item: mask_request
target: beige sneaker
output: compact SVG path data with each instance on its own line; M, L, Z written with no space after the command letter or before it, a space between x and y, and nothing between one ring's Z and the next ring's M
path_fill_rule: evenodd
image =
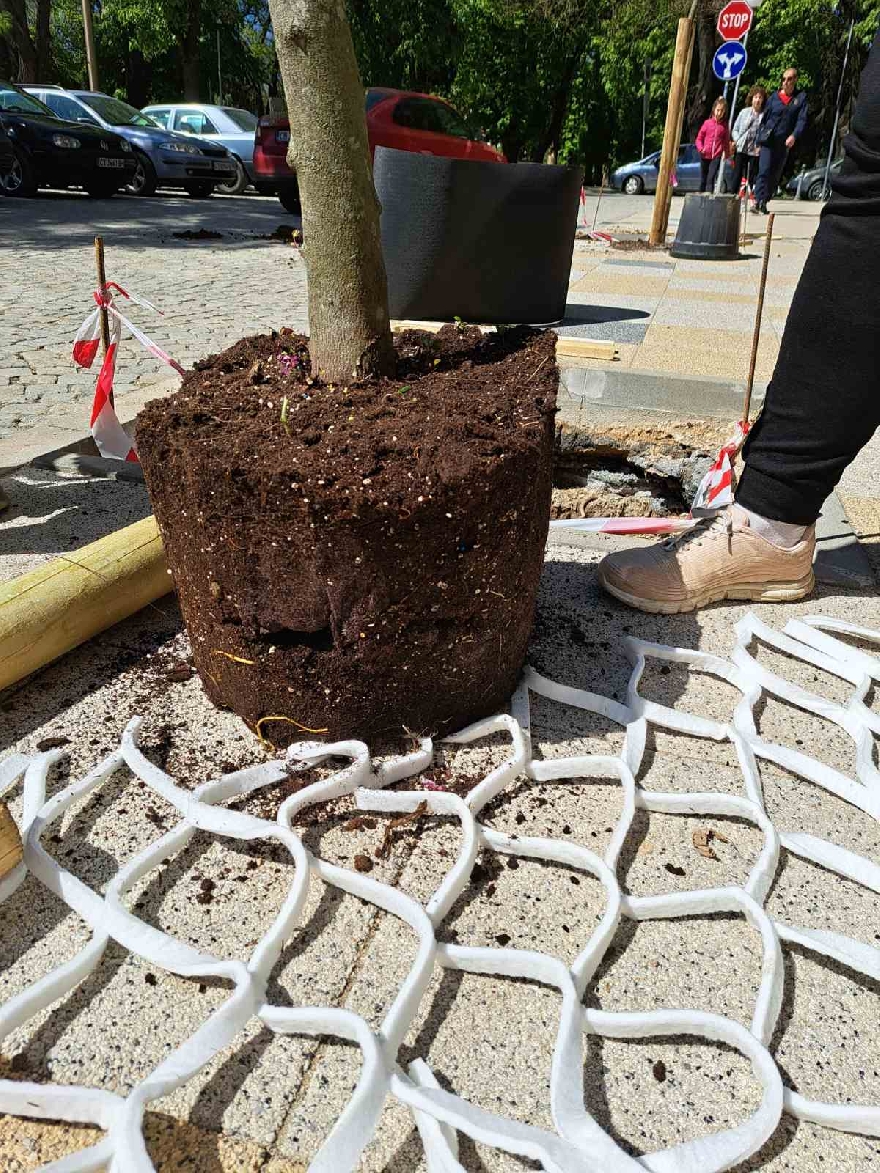
M5 803L0 802L0 880L10 872L22 861L23 855L22 842L18 828Z
M815 585L812 565L815 546L815 527L809 527L802 540L790 549L775 546L749 528L748 518L729 509L709 522L647 548L632 549L608 555L599 565L599 579L604 589L616 598L644 612L671 614L685 612L725 599L776 602L799 600L809 594Z

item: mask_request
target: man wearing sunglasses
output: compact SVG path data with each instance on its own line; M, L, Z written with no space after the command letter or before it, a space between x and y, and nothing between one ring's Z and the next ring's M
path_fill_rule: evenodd
M805 92L797 90L797 69L789 68L784 71L781 89L767 99L757 141L760 147L759 172L755 190L756 212L767 213L767 202L775 192L785 163L787 152L793 148L805 129L807 120L807 104Z

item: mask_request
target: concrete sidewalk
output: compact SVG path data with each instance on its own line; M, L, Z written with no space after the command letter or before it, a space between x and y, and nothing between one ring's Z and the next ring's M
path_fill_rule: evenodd
M189 789L211 776L265 759L265 751L236 717L212 708L197 678L180 679L190 649L171 596L42 671L1 697L0 736L7 749L33 752L48 739L63 739L70 759L52 779L52 792L84 773L113 748L132 714L145 715L145 752ZM361 1065L356 1051L335 1041L273 1035L256 1021L196 1077L155 1105L148 1118L148 1141L160 1173L302 1173L349 1098ZM7 1037L3 1045L6 1077L101 1087L124 1094L224 1002L225 984L178 978L112 946L90 979ZM559 995L538 983L436 972L405 1042L403 1059L424 1055L443 1084L490 1111L551 1129L548 1081L559 1011ZM754 1109L758 1089L747 1061L728 1048L666 1038L638 1043L593 1040L583 1070L588 1107L628 1151L645 1152L735 1124ZM622 700L630 670L619 643L623 634L729 656L742 606L715 606L697 615L666 617L633 614L600 593L595 563L620 540L597 537L574 548L555 541L548 550L529 662L551 679ZM607 1010L694 1006L749 1023L762 966L761 938L740 917L716 916L625 924L589 990L589 1003ZM140 918L210 952L245 959L287 893L291 866L268 844L246 845L199 833L191 844L142 879L126 902ZM270 983L273 1003L344 1005L378 1026L415 954L415 935L395 917L316 881L303 921L286 946ZM880 1101L875 984L841 967L786 948L784 1012L772 1048L789 1081L804 1094L839 1101ZM441 940L492 947L506 943L572 959L604 908L599 887L565 867L521 860L516 871L486 852L469 891L445 920ZM639 818L619 870L627 891L637 895L742 883L762 844L757 828L739 818L645 814ZM15 513L3 527L2 572L62 550L142 514L149 508L142 485L21 472L12 479ZM54 857L97 891L102 892L119 866L175 823L174 812L124 771L95 794L76 803L44 843ZM485 815L492 827L517 835L547 835L604 852L620 812L620 783L605 776L582 784L513 782ZM84 924L33 878L0 911L0 1001L5 1001L84 944ZM871 944L880 911L880 897L786 854L768 909L787 922L831 929ZM880 828L870 816L768 763L760 770L769 808L780 829L809 831L875 860L880 857ZM742 792L731 745L656 730L639 782L650 790ZM880 1158L880 1141L784 1120L768 1145L738 1173L869 1169ZM398 833L388 859L376 860L372 875L425 901L455 857L461 836L453 820L435 819ZM611 722L533 696L532 737L539 757L621 752L621 730ZM760 733L851 774L854 746L840 729L771 699L760 710ZM29 1173L48 1159L95 1142L96 1130L0 1119L0 1155L9 1173ZM654 663L644 678L643 695L683 710L727 721L737 692L704 673ZM350 829L353 804L346 798L301 832L310 851L347 868L381 841L387 817ZM427 1173L411 1117L399 1104L390 1104L359 1173ZM757 609L772 627L814 611L878 626L875 592L825 588L807 604ZM472 782L504 759L506 739L494 736L469 747L443 749L444 784ZM809 690L843 701L850 686L760 646L758 661ZM467 1173L519 1173L522 1162L462 1137L459 1159ZM692 833L709 828L723 836L714 862L694 850ZM270 818L278 801L267 794L244 808Z
M621 367L682 375L745 380L748 370L767 219L750 215L745 250L739 259L721 262L675 259L666 250L638 250L636 240L647 237L652 201L645 198L645 209L605 227L628 245L626 251L591 242L576 242L566 321L562 333L617 341ZM820 205L805 202L775 201L773 207L776 213L756 374L758 381L766 382L772 373L790 304L817 226ZM677 220L671 217L668 241L673 241ZM678 215L683 200L673 200L673 210Z
M70 756L51 776L50 795L83 775L115 745L132 714L145 716L145 754L187 787L266 758L266 750L235 716L214 709L187 666L191 650L171 595L0 695L0 746L31 754L55 740ZM150 1108L145 1134L159 1173L302 1173L348 1101L361 1071L358 1052L334 1039L276 1035L255 1020L194 1078ZM687 377L726 383L728 404L746 371L756 260L747 258L713 273L668 259L666 254L578 248L570 300L579 320L564 328L608 338L612 329L631 330L619 364L583 364L584 372L674 380L687 401ZM228 996L225 982L181 978L112 945L92 975L3 1040L0 1078L93 1086L126 1095ZM549 1078L560 1011L559 994L543 983L442 971L437 967L404 1042L400 1058L425 1057L443 1085L492 1113L551 1129ZM676 1036L642 1042L587 1039L583 1081L585 1101L601 1126L630 1153L645 1153L743 1122L761 1094L749 1063L729 1047ZM597 536L569 544L555 538L548 547L529 659L536 670L559 682L624 701L630 668L620 645L623 635L730 656L743 606L714 606L697 615L662 617L632 613L600 593L595 564L623 540ZM693 1006L749 1025L766 959L760 935L741 916L727 914L623 923L587 992L587 1005L611 1011ZM189 845L143 877L126 901L141 920L209 953L245 960L288 894L291 866L275 848L198 833ZM372 904L317 881L273 972L269 992L273 1004L345 1006L377 1028L416 954L413 930ZM785 947L783 1011L770 1048L788 1084L807 1096L842 1103L880 1103L876 981L798 947ZM487 850L438 934L443 942L544 951L570 964L605 908L600 885L568 867L521 860L514 866ZM149 513L144 485L20 467L3 481L13 506L0 520L0 581ZM635 896L742 884L762 848L762 836L748 819L638 812L617 873L626 892ZM53 858L102 893L119 867L176 822L173 809L123 771L93 795L76 802L43 842ZM387 858L374 857L388 818L352 825L353 802L343 798L300 831L311 852L349 869L359 853L375 859L371 875L425 902L461 846L457 823L441 817L399 829ZM520 776L501 793L483 820L514 836L539 835L604 852L622 807L620 782L604 777L535 784ZM67 905L32 877L0 910L0 1005L83 946L87 929ZM784 922L845 934L875 949L880 896L785 851L766 908ZM880 826L867 813L769 762L760 769L769 813L779 830L814 834L874 861L880 860ZM734 1173L861 1173L880 1162L880 1140L783 1119L772 1138ZM731 744L652 728L639 784L649 791L742 793L742 780ZM533 696L532 739L539 758L620 753L623 732L609 720ZM757 713L761 735L854 775L854 745L839 727L770 698ZM26 1173L100 1139L96 1129L0 1117L0 1166L9 1173ZM727 722L739 693L726 683L681 665L650 663L641 694L677 709ZM428 1173L413 1120L399 1103L390 1103L357 1173ZM760 369L765 379L816 211L792 210L774 257L773 314ZM867 590L827 586L805 604L754 608L771 627L816 612L880 628L875 586ZM434 768L445 784L471 785L504 759L508 742L497 735L467 747L443 747ZM862 536L880 535L880 479L870 450L849 472L847 507ZM761 664L808 690L844 703L852 687L804 662L790 660L757 641L751 648ZM466 1173L523 1173L525 1161L461 1136L459 1162ZM198 259L179 250L154 260L197 275L210 271L216 248L198 245ZM224 338L266 311L274 290L258 289L242 318L232 307L223 323ZM302 292L301 276L273 244L270 273ZM713 313L740 306L731 339L719 346ZM253 254L237 249L235 289L252 288ZM722 834L714 861L694 848L695 830ZM278 793L255 796L243 808L271 819ZM38 420L29 431L43 443L50 434ZM880 545L866 546L878 572Z

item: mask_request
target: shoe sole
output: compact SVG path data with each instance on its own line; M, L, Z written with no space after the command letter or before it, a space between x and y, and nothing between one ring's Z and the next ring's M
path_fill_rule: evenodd
M672 614L687 613L719 601L792 602L805 598L814 590L815 578L812 570L803 579L793 582L750 584L739 584L735 586L706 591L702 594L685 600L666 602L642 598L627 593L607 581L600 572L599 579L604 589L615 598L640 611L655 614Z
M20 835L16 824L4 803L0 805L0 880L9 873L23 860L23 850Z

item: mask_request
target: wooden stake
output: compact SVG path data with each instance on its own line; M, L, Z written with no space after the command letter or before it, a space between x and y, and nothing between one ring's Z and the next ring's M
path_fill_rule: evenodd
M694 15L696 3L692 3L690 16L679 19L662 149L649 238L649 243L653 246L665 244L671 197L671 178L678 152L681 136L685 102L694 42Z
M103 238L97 235L94 240L95 258L99 290L103 291L106 281ZM101 308L100 317L102 352L105 356L110 345L109 320L106 309Z
M594 216L592 226L592 231L595 231L598 216L602 198L604 193L604 173L603 178L600 188L600 192L597 200L597 204L594 212Z
M773 226L775 213L768 215L763 261L753 335L751 356L744 401L742 420L747 424L749 420L751 402L760 335L764 299L772 239Z
M173 590L155 517L150 516L72 553L0 585L0 690L9 686Z
M98 290L103 291L106 284L106 280L103 237L97 235L94 240L96 269L98 282ZM100 307L100 323L102 354L106 356L110 343L109 317L106 308ZM109 400L111 406L115 406L114 394L111 389Z

